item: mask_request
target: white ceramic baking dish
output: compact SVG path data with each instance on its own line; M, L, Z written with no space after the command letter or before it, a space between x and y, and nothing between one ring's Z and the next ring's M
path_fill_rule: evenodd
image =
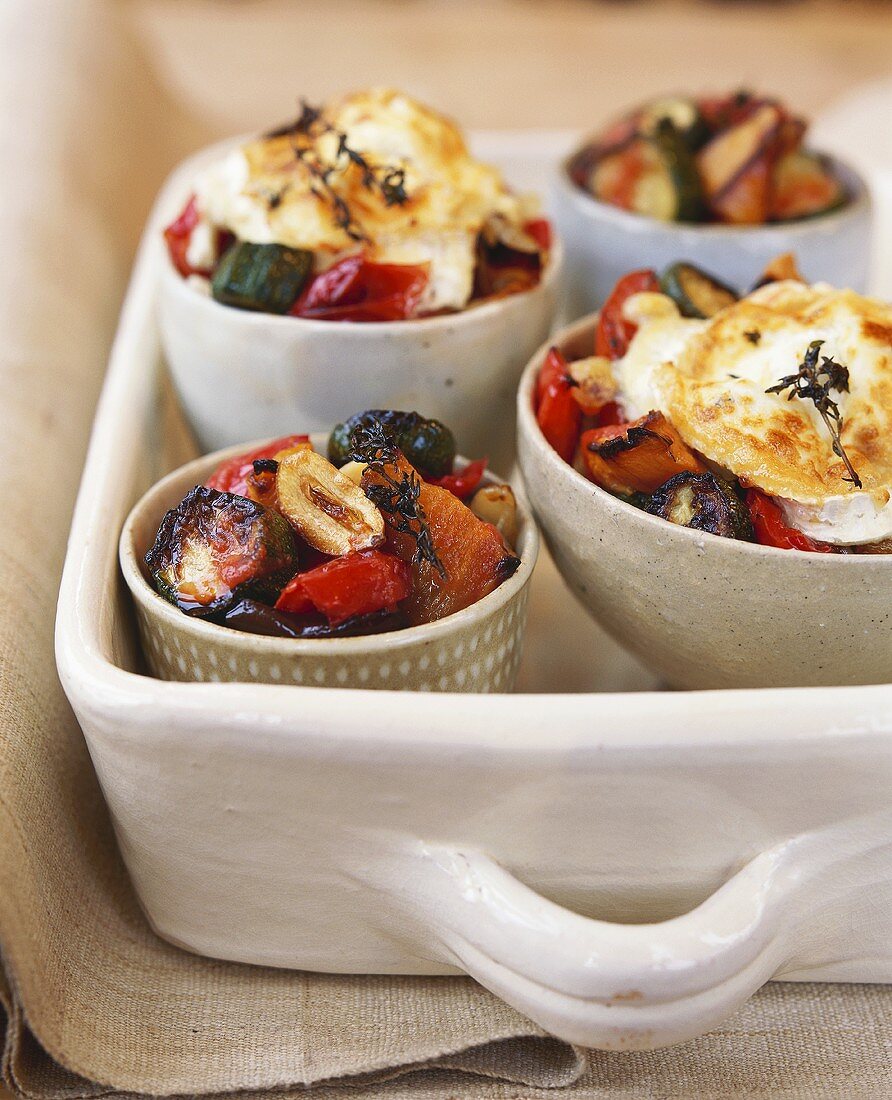
M161 255L156 212L139 255L99 410L71 536L58 611L57 656L61 678L84 730L130 873L147 916L160 935L192 951L245 962L328 971L427 974L467 972L559 1037L596 1048L650 1048L692 1037L714 1026L768 979L892 982L892 686L664 693L593 626L541 562L534 580L521 695L421 695L270 685L160 682L144 676L115 552L122 521L141 489L190 455L190 445L171 408L158 347L153 305ZM530 176L546 174L547 134L499 138L485 151L494 159L526 159Z

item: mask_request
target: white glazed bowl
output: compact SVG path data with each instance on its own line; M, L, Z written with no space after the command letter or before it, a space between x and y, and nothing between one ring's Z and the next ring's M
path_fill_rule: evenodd
M166 256L162 266L159 304L162 344L180 401L203 450L213 450L250 438L287 433L297 423L309 431L326 430L353 411L375 408L418 409L452 427L461 453L488 456L497 468L509 468L513 459L514 419L504 411L513 408L513 396L524 364L550 331L557 304L562 258L561 242L555 238L550 259L538 285L527 292L475 305L458 313L410 321L352 324L255 313L221 305L183 280Z
M652 516L597 487L559 457L540 432L532 406L535 379L545 354L543 347L525 371L518 394L518 458L529 499L557 566L568 586L601 626L673 687L708 689L871 684L892 682L892 555L847 556L787 551L702 533ZM556 334L555 342L571 360L590 354L597 317L587 317Z
M836 212L814 218L762 226L699 225L663 222L626 211L598 200L576 185L568 174L568 161L560 165L552 184L552 210L566 249L566 318L572 320L599 308L621 276L635 269L654 268L659 271L679 260L693 263L739 290L752 286L770 260L783 253L792 252L807 282L824 281L865 293L869 276L872 223L871 199L865 181L849 166L831 158L832 171L844 182L852 199Z
M123 526L119 547L120 565L134 602L144 657L151 673L162 680L282 683L348 688L467 692L511 691L519 666L527 608L528 585L538 552L538 534L534 523L518 500L519 537L516 548L522 564L502 585L472 606L432 623L383 634L349 638L303 639L268 637L230 629L186 615L156 593L147 578L144 559L167 509L175 507L190 488L204 482L221 461L262 445L262 441L244 444L192 461L161 480L136 503ZM326 435L313 437L316 450L324 450Z

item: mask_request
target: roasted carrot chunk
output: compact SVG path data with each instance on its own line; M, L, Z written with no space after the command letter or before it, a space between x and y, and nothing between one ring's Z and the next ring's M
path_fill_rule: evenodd
M412 564L413 592L402 605L412 626L436 620L468 607L495 589L516 571L520 560L507 546L496 528L480 519L449 490L422 481L402 454L386 455L367 466L362 476L362 487L381 508L386 524L386 551ZM427 526L436 561L419 554L419 519ZM405 492L394 487L407 484L417 484L417 519L411 516ZM387 498L392 491L394 508L389 507Z
M651 493L680 471L702 472L705 468L661 412L651 411L645 416L629 424L595 428L582 435L581 450L589 478L600 487L619 495L630 495L636 492Z

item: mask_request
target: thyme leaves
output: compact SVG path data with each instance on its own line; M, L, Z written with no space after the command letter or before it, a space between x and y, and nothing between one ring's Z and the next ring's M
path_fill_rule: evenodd
M351 145L347 134L333 125L325 116L322 108L316 107L301 99L299 117L291 123L265 135L269 139L287 137L290 141L295 158L307 171L311 179L311 192L330 207L336 225L354 242L368 242L368 237L354 215L347 201L334 184L334 176L350 164L359 170L362 188L378 195L387 207L404 205L409 201L405 168L393 165L376 165L363 153ZM321 147L321 139L329 135L335 138L334 154L325 153ZM284 190L273 200L277 206L282 200Z
M824 340L814 340L810 344L796 373L784 377L764 392L780 394L789 389L788 401L795 397L812 401L831 435L833 453L843 461L849 476L842 478L859 489L864 486L849 459L841 442L842 419L837 402L830 396L830 390L849 393L849 372L847 367L828 356L819 356Z
M420 500L421 484L419 476L414 469L404 470L399 465L400 452L391 435L378 420L357 429L350 436L351 459L365 463L375 476L374 480L364 486L365 495L386 515L389 524L396 532L407 535L415 542L412 564L425 562L438 571L443 579L447 578L446 570L436 550L424 508Z

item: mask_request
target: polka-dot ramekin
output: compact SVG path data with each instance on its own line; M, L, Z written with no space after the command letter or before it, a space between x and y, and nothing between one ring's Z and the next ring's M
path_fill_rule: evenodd
M504 692L512 690L519 664L527 609L528 585L538 551L538 534L533 521L520 503L518 550L522 563L515 574L475 605L436 622L391 633L354 638L310 639L273 638L250 634L189 617L158 595L148 582L144 558L166 510L175 506L192 486L202 483L222 460L256 446L244 444L193 461L164 478L139 500L125 523L120 540L120 559L123 575L133 597L143 652L149 672L160 679L181 681L258 682L320 687L455 692ZM322 450L325 436L313 441Z

